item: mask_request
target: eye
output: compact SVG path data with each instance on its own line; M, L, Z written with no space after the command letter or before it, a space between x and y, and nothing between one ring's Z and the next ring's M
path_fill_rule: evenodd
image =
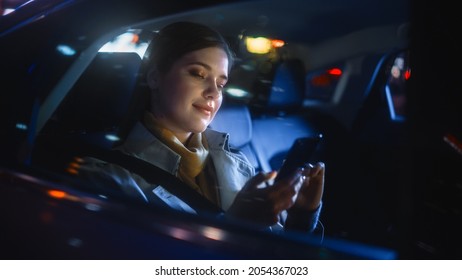
M217 80L217 86L219 89L223 89L226 85L227 84L227 80L225 79L221 79L221 78Z
M193 69L193 70L190 71L190 75L191 75L198 78L203 79L207 78L206 77L206 74L202 71Z

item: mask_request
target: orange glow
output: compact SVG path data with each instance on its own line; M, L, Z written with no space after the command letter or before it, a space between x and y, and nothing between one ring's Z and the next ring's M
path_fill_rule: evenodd
M330 80L328 76L326 75L318 75L320 76L313 77L313 79L311 81L314 86L323 87L328 86L330 84Z
M276 39L272 39L271 41L273 48L277 48L282 47L286 44L285 43L283 40Z
M48 193L48 195L54 198L61 199L65 198L67 194L66 192L57 190L49 190Z
M68 167L66 169L67 172L71 174L76 175L79 173L78 171L80 167L80 162L81 164L84 160L82 158L78 157L74 157L73 161L69 163Z
M76 175L78 174L78 170L74 168L70 167L66 169L67 172L71 174Z
M277 48L283 47L286 43L282 40L278 39L272 39L264 37L245 37L245 41L246 47L248 52L258 54L266 54Z
M210 227L206 227L202 230L202 234L206 237L213 240L223 240L224 238L224 234L222 230L216 228Z
M336 76L341 76L342 74L342 70L338 68L333 68L328 70L328 74Z
M135 44L138 43L139 39L139 35L137 34L133 34L133 36L131 42L131 43Z
M331 68L325 72L316 76L314 76L311 80L312 85L318 87L326 87L337 81L342 74L342 70L339 68Z
M78 157L74 157L73 160L78 163L82 163L84 160L82 158Z
M46 224L53 222L54 218L54 217L53 213L47 211L43 211L39 213L39 219L44 223L48 223Z
M77 170L80 166L80 164L75 162L72 162L68 165L73 168L77 168Z

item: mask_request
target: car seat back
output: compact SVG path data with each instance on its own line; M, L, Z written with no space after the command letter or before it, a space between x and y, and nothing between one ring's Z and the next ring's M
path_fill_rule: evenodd
M225 101L219 111L210 125L210 128L222 132L230 133L229 141L231 147L239 150L245 154L253 166L258 170L260 169L254 150L251 144L253 133L251 115L247 105L243 104L229 104Z
M254 117L252 124L253 132L252 143L264 171L278 170L282 163L288 151L296 138L310 136L316 134L316 132L305 119L301 112L303 108L304 90L304 68L302 62L298 60L288 60L282 62L278 67L275 72L267 104L264 112Z

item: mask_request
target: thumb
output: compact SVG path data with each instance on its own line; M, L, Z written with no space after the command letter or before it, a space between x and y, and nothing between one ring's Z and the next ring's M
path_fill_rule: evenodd
M325 164L322 162L317 162L314 167L311 164L310 168L310 172L309 176L311 177L324 176L325 168Z

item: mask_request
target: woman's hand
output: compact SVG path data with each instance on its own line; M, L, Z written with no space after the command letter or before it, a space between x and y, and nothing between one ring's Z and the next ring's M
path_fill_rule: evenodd
M293 207L300 211L312 212L318 208L321 202L323 194L324 188L325 166L323 162L317 162L314 166L310 164L303 170L302 175L304 179L296 200Z
M303 170L299 169L290 176L272 185L270 183L276 176L278 172L260 173L250 179L237 195L233 203L225 214L226 217L237 218L248 222L252 224L264 227L273 225L279 221L279 214L283 211L288 209L293 206L296 200L298 191L302 185L302 179Z
M317 223L319 212L317 212L320 206L324 188L325 165L321 162L317 162L314 166L310 164L304 170L302 174L303 181L294 204L288 211L288 215L284 227L287 229L312 232L315 228Z

